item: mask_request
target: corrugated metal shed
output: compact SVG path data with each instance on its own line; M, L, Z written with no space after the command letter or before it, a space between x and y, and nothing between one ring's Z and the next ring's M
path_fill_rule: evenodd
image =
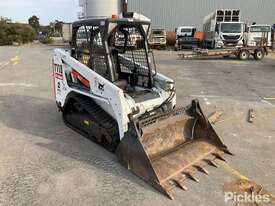
M271 24L275 24L275 0L128 0L129 6L129 11L136 11L145 15L152 19L152 28L164 28L168 30L173 31L177 26L182 25L194 25L199 29L203 28L202 27L203 18L210 13L216 9L223 8L242 9L242 21L251 23L253 22Z

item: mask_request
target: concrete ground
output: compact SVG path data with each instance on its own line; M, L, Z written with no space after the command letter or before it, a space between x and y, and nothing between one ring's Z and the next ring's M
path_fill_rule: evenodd
M62 122L61 113L57 112L53 95L51 59L53 47L38 46L8 47L0 47L0 199L0 205L129 205L152 205L221 206L234 205L233 201L225 203L224 198L223 185L227 182L239 177L245 176L258 183L271 192L275 193L275 124L275 55L270 56L260 62L252 61L241 62L235 59L187 60L178 60L175 52L163 51L155 51L159 71L175 79L177 84L178 105L188 105L192 99L197 98L201 101L204 110L209 114L217 110L223 110L224 114L215 127L219 135L235 156L227 156L228 163L227 167L209 168L210 175L198 174L201 183L187 181L188 191L175 190L175 200L171 201L125 169L118 162L116 157L68 128ZM254 109L256 117L254 123L247 123L247 113L249 109Z

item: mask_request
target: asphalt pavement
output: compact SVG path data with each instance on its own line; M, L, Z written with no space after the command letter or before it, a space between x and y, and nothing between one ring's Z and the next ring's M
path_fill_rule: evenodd
M217 133L235 156L226 156L228 163L217 168L209 167L210 175L196 174L201 182L187 181L188 191L175 190L175 200L171 201L120 165L115 156L87 139L82 137L64 125L61 114L56 107L54 98L52 72L52 62L53 46L31 45L17 47L0 47L0 200L0 205L130 205L149 205L213 206L211 205L227 206L234 205L233 201L225 202L223 184L245 177L261 185L271 193L275 193L275 77L275 57L274 53L258 63L252 59L248 61L242 61L232 58L227 59L217 58L198 60L179 60L175 51L155 51L158 71L175 79L176 83L178 105L188 105L193 98L199 99L206 114L209 115L216 111L222 110L223 114L215 126ZM255 113L254 123L247 123L248 109L253 109Z

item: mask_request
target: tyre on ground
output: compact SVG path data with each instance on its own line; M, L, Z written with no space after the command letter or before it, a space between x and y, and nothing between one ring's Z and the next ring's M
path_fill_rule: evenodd
M258 61L263 59L265 54L264 55L264 51L261 49L257 49L256 51L255 49L254 55L253 55L255 60L259 60Z
M250 55L250 52L247 50L241 50L239 53L239 59L241 60L245 60L249 59Z

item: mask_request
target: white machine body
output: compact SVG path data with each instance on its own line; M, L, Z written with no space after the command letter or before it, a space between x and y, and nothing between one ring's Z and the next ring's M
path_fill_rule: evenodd
M159 73L154 76L154 90L158 97L148 100L140 102L136 102L135 99L124 93L124 91L108 80L104 78L88 67L70 56L70 51L66 51L62 49L54 49L53 67L54 85L56 102L60 108L64 107L67 96L72 92L80 93L91 98L101 106L103 110L104 110L117 121L119 129L120 138L124 138L124 133L128 131L129 115L134 111L138 111L137 115L142 114L153 109L154 107L158 106L168 98L170 94L168 90L174 88L174 81L171 79ZM69 87L67 80L66 75L71 75L72 71L89 84L90 91L77 89L79 88ZM176 96L174 96L172 102L173 108L176 104ZM143 88L139 89L143 91Z

